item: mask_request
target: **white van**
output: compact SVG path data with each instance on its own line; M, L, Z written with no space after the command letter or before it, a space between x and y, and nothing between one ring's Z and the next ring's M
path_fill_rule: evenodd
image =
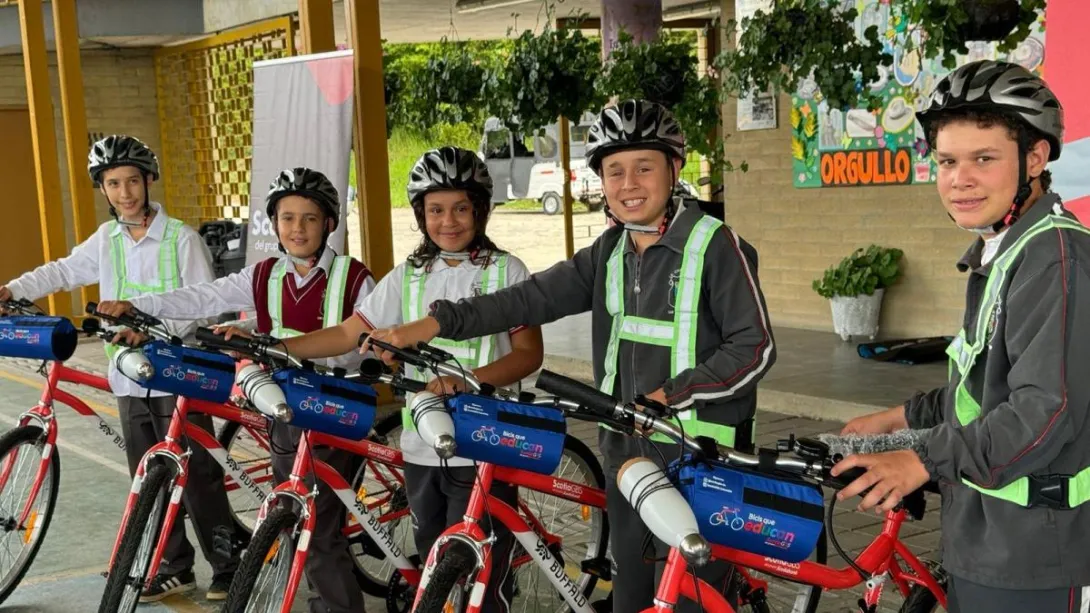
M510 131L499 118L491 117L486 122L478 154L485 161L494 183L492 202L497 205L516 199L533 199L541 202L543 211L550 216L563 210L563 172L560 161L559 130L557 123L547 126L543 135L527 138ZM571 169L571 188L573 199L584 203L590 211L599 211L604 203L600 179L586 164L584 157L587 132L596 115L588 113L577 123L570 123Z

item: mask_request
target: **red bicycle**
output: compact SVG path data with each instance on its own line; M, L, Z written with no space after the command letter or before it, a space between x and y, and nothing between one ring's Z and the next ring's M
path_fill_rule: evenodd
M858 601L859 613L875 613L886 581L891 579L904 598L902 613L928 613L946 605L945 578L941 568L922 563L899 539L900 528L908 516L921 519L925 506L922 489L912 493L887 515L881 532L853 561L838 544L832 527L833 503L828 504L824 516L824 531L849 566L840 570L808 560L791 562L709 542L702 534L711 526L730 524L733 531L753 531L781 539L776 545L788 547L794 537L779 536L765 526L750 527L749 518L733 517L740 509L725 507L704 522L698 522L691 506L695 502L677 490L677 470L686 463L716 463L771 475L789 475L818 487L825 485L839 490L863 473L859 468L833 478L829 471L839 458L830 453L828 443L811 439L789 439L779 442L776 450L763 450L756 456L720 447L705 437L690 438L669 421L674 411L660 405L656 407L659 416L637 411L633 404L623 404L593 388L544 370L536 386L583 407L598 420L635 435L659 432L681 443L690 455L664 472L654 461L645 458L628 462L617 477L621 489L655 535L671 547L653 606L644 612L672 613L682 596L694 601L711 613L735 613L726 596L694 576L691 569L713 559L730 562L739 568L732 595L755 612L770 611L766 582L753 580L751 569L806 586L790 610L814 612L821 590L847 590L865 583L864 597Z
M0 603L12 593L31 566L48 530L55 507L60 481L59 423L56 418L56 403L66 405L82 416L97 421L97 430L118 449L124 452L125 442L120 432L116 430L85 402L72 393L59 388L60 383L70 383L112 393L108 380L101 376L72 368L57 359L44 359L41 372L46 377L39 403L19 416L16 427L0 436L0 536L6 544L0 563L11 563L11 567L0 571ZM28 300L4 302L3 311L20 314L26 340L45 348L50 344L44 329L33 331L36 321L59 323L61 318L48 317ZM108 340L113 334L100 329L97 320L87 318L83 325L83 333ZM225 473L239 477L237 481L228 477L229 489L238 489L247 478L225 466ZM66 360L71 354L70 350L63 356ZM13 329L11 337L19 330Z
M233 581L224 612L254 611L284 613L291 609L307 556L307 545L314 526L314 490L306 485L309 475L325 482L397 569L388 586L387 609L392 612L407 612L422 580L419 558L396 544L386 526L394 517L378 514L352 497L342 477L329 467L311 456L312 447L321 444L347 450L380 463L401 462L400 452L392 459L385 448L362 441L352 441L305 429L300 438L290 479L277 487L260 510L258 527ZM608 530L605 514L604 478L593 454L582 443L570 436L565 437L561 469L550 476L501 468L488 475L520 487L518 509L507 507L511 521L521 526L516 535L522 545L511 558L518 591L513 605L521 610L556 610L564 604L543 598L534 561L548 555L548 579L562 576L566 590L586 602L600 577L609 577L605 555ZM243 387L254 407L272 419L283 418L291 410L267 373L246 373ZM257 362L269 357L268 365L276 369L293 362L290 357L258 340L224 340L219 336L218 343L229 349L253 356ZM385 383L401 391L422 392L424 385L384 370L379 362L370 359L363 366L360 380ZM559 564L553 555L566 557L570 565ZM217 339L208 338L208 345L215 346ZM446 372L462 372L445 365ZM583 482L572 481L569 477L582 477ZM294 374L278 380L294 379ZM296 369L305 366L295 361ZM478 385L467 377L470 386ZM319 370L311 364L306 369Z

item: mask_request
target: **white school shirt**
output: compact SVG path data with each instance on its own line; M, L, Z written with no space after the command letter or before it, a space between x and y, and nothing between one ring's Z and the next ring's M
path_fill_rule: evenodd
M153 285L159 282L159 252L169 218L160 204L153 202L150 207L157 212L144 237L138 241L133 239L128 229L113 221L102 224L91 237L73 249L68 256L45 264L24 274L8 284L14 298L35 300L62 290L71 291L81 287L98 283L101 300L117 300L118 292L110 247L114 236L121 235L126 268L130 282L145 285ZM185 286L212 281L214 277L209 250L198 233L184 224L177 237L177 261L181 285ZM146 397L149 392L119 372L111 359L107 376L115 396ZM202 322L187 322L164 320L167 329L173 334L183 338L191 334ZM164 392L150 391L152 397L169 396Z
M249 315L256 313L253 283L257 264L253 264L212 282L189 286L162 294L150 294L130 300L136 308L154 316L182 320L194 320L226 312L245 312ZM304 276L299 274L293 264L288 266L297 287L303 287L317 276L328 273L335 256L332 250L326 248L315 266ZM362 359L356 350L342 356L317 361L331 367L357 368ZM355 304L358 307L375 286L374 278L368 275L362 283ZM251 329L256 325L256 317L251 317L243 322L237 322L242 328ZM282 254L280 259L290 259L286 254ZM291 304L285 301L284 308Z
M426 278L423 296L423 304L425 308L436 300L448 300L455 301L479 295L484 271L483 267L468 260L459 262L457 266L451 266L443 259L437 258ZM402 263L380 281L373 291L357 310L357 314L373 329L387 328L404 323L403 318L403 287L406 268L411 265L408 261ZM441 461L432 448L428 447L416 431L403 430L400 442L404 460L418 465L439 466ZM513 255L507 254L505 288L530 278L530 274L524 263ZM521 327L499 335L494 346L497 360L512 351L510 336L520 331ZM464 458L452 458L446 463L451 466L472 466L472 461Z

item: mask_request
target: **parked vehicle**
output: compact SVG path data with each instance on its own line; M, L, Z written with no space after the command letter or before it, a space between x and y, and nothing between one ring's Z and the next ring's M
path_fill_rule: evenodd
M541 202L543 212L549 215L558 214L563 208L563 172L560 158L559 129L557 123L546 126L542 135L524 136L508 128L500 119L492 117L486 121L479 152L480 157L485 161L494 182L493 203L499 206L514 199L532 199ZM600 179L586 164L584 157L587 132L594 119L593 114L587 114L578 122L572 124L570 130L571 164L571 191L574 200L584 203L590 211L599 211L604 203Z

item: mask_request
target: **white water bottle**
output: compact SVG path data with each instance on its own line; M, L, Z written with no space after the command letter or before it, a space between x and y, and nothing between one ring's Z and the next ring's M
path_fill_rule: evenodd
M143 351L138 348L131 347L127 347L119 350L115 358L115 365L119 372L134 381L141 384L145 383L152 378L155 373L155 369Z
M248 399L259 412L284 423L290 423L293 417L293 413L287 402L283 392L273 380L270 374L255 364L248 364L239 370L236 376L236 382Z
M653 534L667 545L679 550L685 560L693 566L704 566L712 556L710 546L700 534L696 518L689 504L657 465L648 458L632 458L619 469L617 482L622 494L637 511L644 523Z
M456 449L454 424L450 415L447 411L443 397L430 392L419 392L414 395L410 403L410 414L417 431L425 443L434 449L437 455L442 459L449 459L455 456Z

